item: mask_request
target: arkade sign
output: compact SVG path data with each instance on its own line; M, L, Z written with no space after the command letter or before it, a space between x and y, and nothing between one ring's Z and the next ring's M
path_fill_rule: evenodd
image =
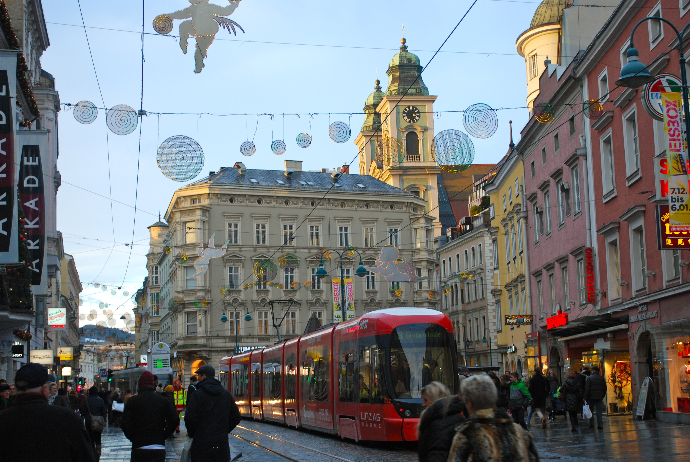
M586 283L587 303L596 304L596 289L594 273L594 253L592 248L587 247L585 250L585 267Z

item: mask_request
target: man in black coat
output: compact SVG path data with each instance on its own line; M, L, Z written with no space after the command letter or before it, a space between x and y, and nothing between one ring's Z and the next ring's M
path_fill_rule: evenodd
M193 438L190 452L192 462L227 462L230 458L230 450L228 440L228 435L241 421L239 410L231 394L214 378L215 374L214 368L208 364L196 370L199 380L196 390L188 400L184 419L188 435Z
M527 426L529 426L533 412L537 417L541 419L541 427L545 429L547 420L545 415L546 399L548 394L549 386L547 379L543 376L541 368L536 367L534 376L530 379L528 389L533 401L527 419Z
M132 443L131 462L165 462L166 455L165 446L165 440L173 434L180 421L177 411L173 403L169 400L155 392L153 374L146 370L139 379L139 393L128 400L120 421L120 425L125 435Z
M606 395L607 388L605 379L601 376L599 366L595 365L592 369L592 373L586 381L584 396L584 399L589 406L592 413L589 423L589 427L593 429L594 423L594 415L596 410L597 423L599 429L603 429L603 421L602 416L603 400Z
M470 415L458 394L436 400L424 410L420 417L418 425L418 453L420 462L446 462L456 433L455 429Z
M48 374L46 368L40 364L28 363L17 371L15 379L16 393L16 400L13 406L6 410L0 412L0 434L3 440L0 456L0 462L40 461L63 462L94 462L94 456L90 440L80 417L69 409L48 405Z
M196 389L198 380L196 376L192 375L190 379L190 383L188 387L186 396L187 402L189 399Z

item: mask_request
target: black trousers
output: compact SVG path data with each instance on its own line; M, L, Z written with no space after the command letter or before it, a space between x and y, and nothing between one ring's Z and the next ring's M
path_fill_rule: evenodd
M165 462L166 456L166 450L150 449L132 449L131 454L131 462Z
M524 409L521 407L517 409L511 409L510 412L511 410L512 417L515 423L517 423L522 427L526 429L526 424L525 422Z
M578 425L578 414L580 414L576 411L568 411L568 413L570 420L572 428L576 428Z

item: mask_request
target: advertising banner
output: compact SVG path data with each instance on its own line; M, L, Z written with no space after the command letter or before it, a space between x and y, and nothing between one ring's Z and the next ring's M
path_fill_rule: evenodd
M355 318L354 291L354 282L352 278L345 278L344 280L346 291L347 310L346 311L346 319L350 320Z
M16 166L17 162L15 148L15 123L14 119L16 100L16 74L17 56L15 52L8 53L0 52L0 263L18 263L18 217L16 183Z
M596 298L596 289L594 269L594 250L590 247L585 247L585 266L586 288L587 303L595 305L597 303Z
M688 188L687 161L687 149L683 135L682 104L682 97L680 92L661 93L663 113L663 121L666 138L668 193L670 214L669 221L671 231L690 231L690 192Z
M669 205L663 205L659 204L656 209L656 219L658 250L677 249L690 249L690 231L671 231L671 227L669 221L670 214L669 209Z
M354 282L353 278L344 278L343 280L345 287L346 309L346 320L350 320L355 318L354 291ZM333 288L333 296L334 322L342 322L342 313L340 305L341 305L340 278L333 278L331 283Z
M58 347L58 358L61 360L72 360L73 358L73 348L71 347Z
M31 350L30 355L30 359L32 363L35 363L47 365L53 364L53 350L45 349L40 350Z
M340 284L340 280L333 278L331 282L333 297L333 320L335 323L339 323L343 321L342 317L341 304Z
M32 273L32 285L40 285L45 252L45 219L44 180L41 162L41 147L37 144L24 144L21 148L20 170L18 184L19 201L24 215L24 228L27 234L27 242L30 255L30 269ZM22 135L18 140L22 143L42 140L47 138L41 135L33 136L34 140L29 140L27 136Z
M57 308L48 308L48 328L55 330L66 330L67 309L62 307Z
M521 325L529 325L533 324L533 315L505 315L505 325L514 325L512 326Z

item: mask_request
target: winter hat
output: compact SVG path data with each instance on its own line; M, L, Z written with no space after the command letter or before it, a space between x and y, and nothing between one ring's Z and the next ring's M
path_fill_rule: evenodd
M215 369L210 365L205 365L201 367L196 371L197 376L198 375L203 375L207 377L213 378L215 375Z
M12 390L11 389L10 385L3 383L4 384L0 384L0 392Z
M164 391L169 391L167 392L173 391L173 386L171 385L167 385L164 389Z
M139 379L138 384L140 388L145 387L149 387L153 388L154 386L154 378L153 374L149 371L148 371L143 372L143 373Z
M459 372L461 373L465 373L465 372L469 373L469 368L467 366L463 365L459 367Z
M25 391L25 390L42 386L48 382L49 380L47 369L42 365L34 363L28 363L18 370L15 376L15 383L17 390Z

